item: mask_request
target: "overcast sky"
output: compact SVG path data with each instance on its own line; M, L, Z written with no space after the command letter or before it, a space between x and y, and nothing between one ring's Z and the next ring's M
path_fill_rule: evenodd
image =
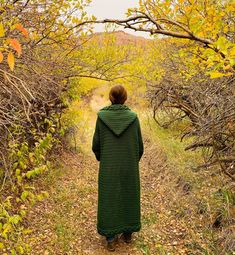
M134 7L138 7L138 4L139 0L92 0L92 2L87 10L90 15L94 15L95 16L99 19L103 19L107 18L114 19L121 19L125 18L125 14L128 8ZM147 33L135 32L128 29L125 29L126 32L136 35L140 35L143 36L148 37ZM95 30L97 32L105 31L104 30L104 26L102 25L96 25ZM118 29L121 30L121 29L122 28Z

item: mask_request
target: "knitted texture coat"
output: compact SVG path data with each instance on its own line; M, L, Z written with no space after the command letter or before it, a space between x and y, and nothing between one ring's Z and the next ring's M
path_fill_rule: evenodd
M139 120L137 114L131 110L128 106L119 104L114 104L102 108L98 113L95 130L92 143L92 149L95 154L97 160L100 161L98 179L98 198L97 227L98 233L105 236L112 236L124 232L138 232L141 228L140 186L139 167L139 161L141 158L144 150Z

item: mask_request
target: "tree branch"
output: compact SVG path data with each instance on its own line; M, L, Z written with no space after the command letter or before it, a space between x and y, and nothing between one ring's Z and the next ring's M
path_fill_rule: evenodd
M69 29L69 31L70 31L78 27L88 24L100 24L111 23L131 29L135 31L140 31L150 33L151 35L156 34L160 34L174 37L178 38L187 39L200 42L206 45L211 44L213 44L213 41L207 38L205 38L199 37L192 33L188 28L181 24L173 20L162 18L155 20L148 15L144 13L143 14L135 16L125 19L121 20L115 19L108 19L92 21L85 21ZM182 29L186 33L182 32L179 32L171 30L168 30L164 29L162 25L157 22L158 21L164 21L165 23L169 23ZM154 26L155 27L150 28L146 28L139 26L133 26L140 23L148 23Z

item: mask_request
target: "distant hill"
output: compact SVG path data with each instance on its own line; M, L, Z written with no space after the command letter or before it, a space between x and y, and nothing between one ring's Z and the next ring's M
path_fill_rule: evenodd
M145 38L141 36L137 36L127 33L124 31L116 31L112 32L106 33L103 32L95 33L91 36L94 38L98 38L102 44L102 41L107 34L114 35L117 41L117 44L120 45L126 45L130 44L134 45L145 46L153 41L150 39Z

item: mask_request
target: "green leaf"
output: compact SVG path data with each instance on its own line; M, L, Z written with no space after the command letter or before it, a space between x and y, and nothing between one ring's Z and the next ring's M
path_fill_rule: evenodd
M20 175L21 172L20 169L16 169L15 174L16 176Z
M14 224L17 225L21 220L22 222L22 219L20 215L16 214L17 215L14 215L9 218L9 222Z
M19 253L20 254L24 254L24 250L22 246L17 246L17 250Z
M1 251L4 247L4 244L0 242L0 249Z
M11 252L12 255L17 255L16 251L14 250L16 249L12 249Z
M24 202L26 200L29 194L29 192L27 191L23 191L21 195L21 198Z

